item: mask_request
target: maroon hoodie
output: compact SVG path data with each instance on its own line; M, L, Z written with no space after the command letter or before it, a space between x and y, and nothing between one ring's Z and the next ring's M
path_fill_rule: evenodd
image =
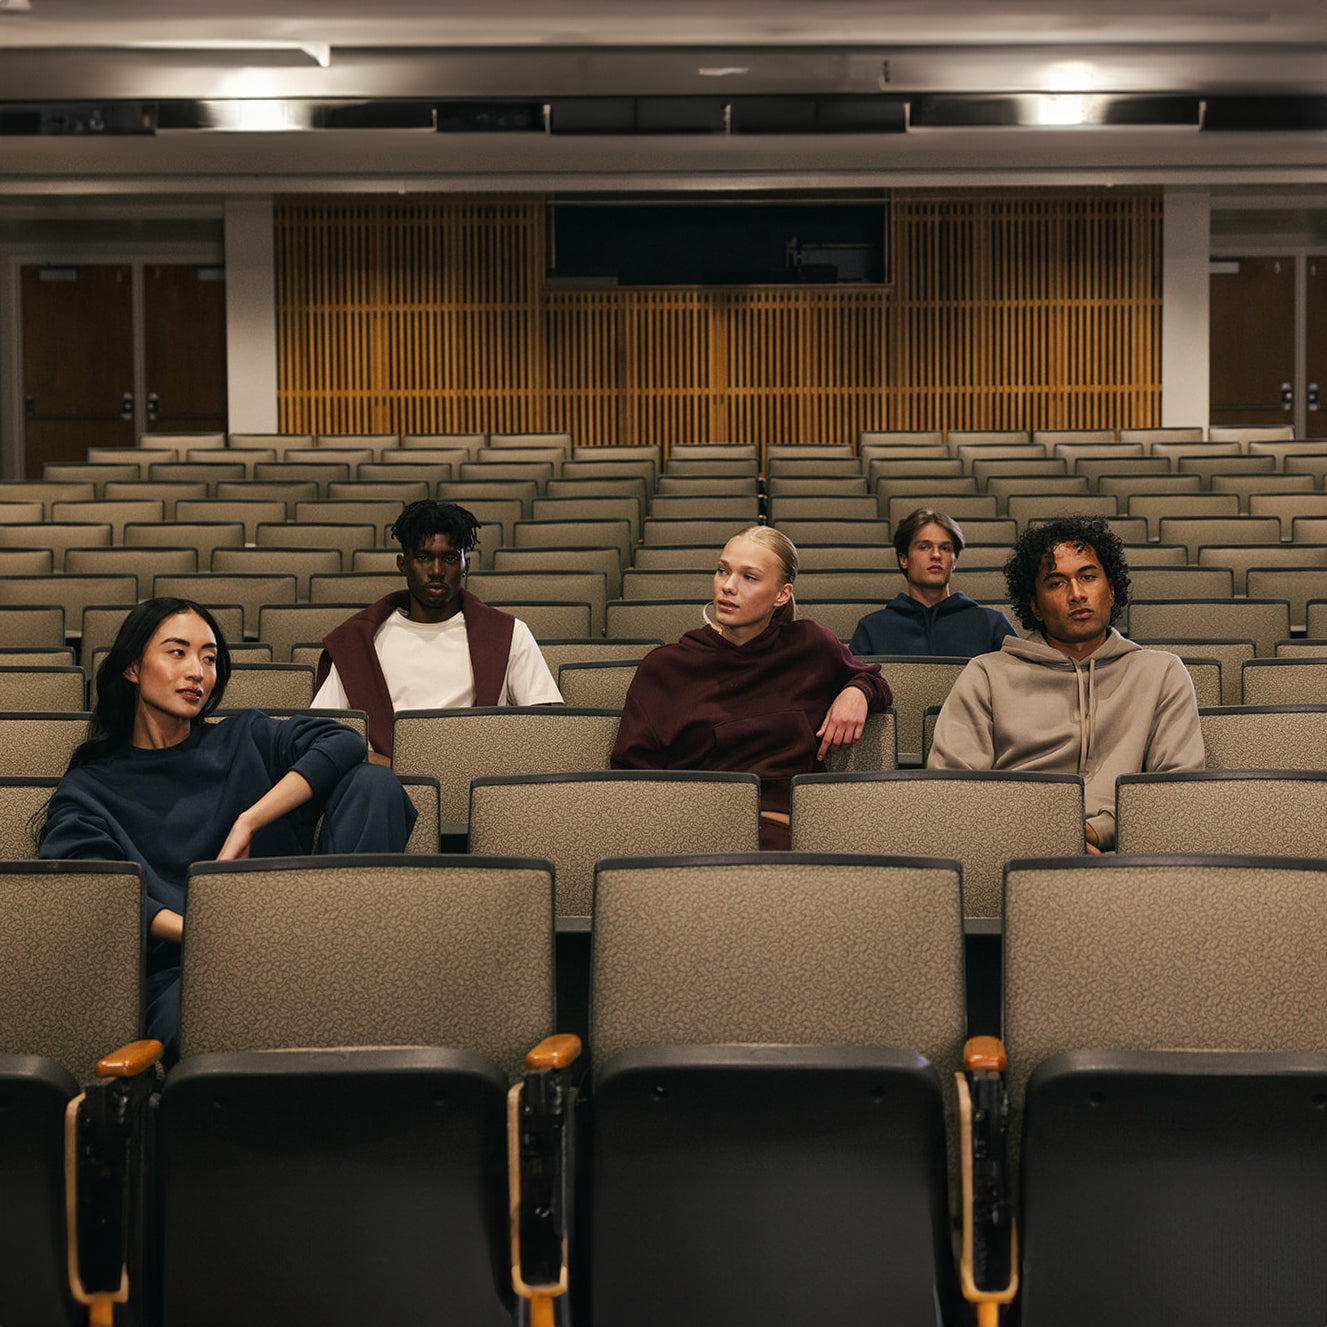
M776 622L742 646L733 643L708 626L688 632L675 644L658 647L640 662L627 696L611 760L614 768L711 770L755 773L762 781L762 809L786 813L789 808L789 782L794 775L824 770L823 763L815 760L820 741L815 736L837 694L849 685L863 691L873 712L889 706L893 696L877 665L859 663L826 629L807 619L787 623Z

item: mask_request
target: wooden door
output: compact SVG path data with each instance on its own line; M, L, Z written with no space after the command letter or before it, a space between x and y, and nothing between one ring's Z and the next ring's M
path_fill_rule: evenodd
M1214 263L1210 283L1210 423L1221 426L1278 426L1294 423L1293 405L1282 398L1283 388L1295 389L1295 261L1293 257L1274 258L1245 258Z
M144 362L145 409L144 432L171 433L226 430L227 413L225 298L224 270L217 265L161 264L145 266L143 272Z
M1327 255L1309 255L1307 263L1307 286L1306 295L1307 317L1306 375L1307 383L1307 436L1316 438L1327 437Z
M21 317L25 463L28 478L40 478L45 461L81 461L90 446L126 446L134 444L134 352L131 267L123 264L55 266L25 265L21 270Z

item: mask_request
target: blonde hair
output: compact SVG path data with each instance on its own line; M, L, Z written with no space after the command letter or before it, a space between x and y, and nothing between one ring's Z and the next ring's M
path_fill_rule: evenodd
M785 584L795 583L799 562L797 550L792 541L781 532L767 525L754 525L735 532L726 543L738 538L747 538L774 554L779 562ZM772 621L792 622L796 615L795 594L790 594L788 600L773 611ZM722 633L721 628L709 618L708 605L702 612L706 623Z

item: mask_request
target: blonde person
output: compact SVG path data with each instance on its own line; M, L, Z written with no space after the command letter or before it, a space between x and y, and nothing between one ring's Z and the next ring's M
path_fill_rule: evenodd
M704 609L704 625L685 634L678 643L654 649L640 664L626 699L612 758L614 768L717 770L755 773L761 780L762 848L788 847L789 781L797 774L822 770L825 755L833 748L850 745L861 736L868 713L885 708L893 697L877 666L858 663L831 633L811 620L795 620L794 583L797 571L797 548L776 529L756 525L733 535L720 554L713 582L713 602Z

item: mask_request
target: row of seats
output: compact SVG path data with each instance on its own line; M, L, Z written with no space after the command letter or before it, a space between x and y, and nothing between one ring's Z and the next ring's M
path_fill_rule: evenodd
M513 1321L512 1264L539 1290L569 1292L573 1318L605 1327L827 1322L964 1323L959 1280L978 1301L1016 1298L1021 1325L1317 1324L1325 1307L1327 999L1320 940L1327 926L1327 864L1320 860L1207 856L1017 859L1002 873L1004 1048L964 1042L962 871L937 857L731 854L600 861L594 871L590 1054L581 1083L526 1072L526 1051L556 1031L550 867L531 858L329 858L202 864L192 869L180 1061L159 1087L149 1070L123 1088L117 1144L130 1179L127 1223L113 1219L115 1287L124 1262L135 1321L165 1325L405 1322L431 1317L492 1326ZM10 954L0 985L6 1125L0 1136L6 1238L0 1242L0 1313L9 1327L49 1327L78 1320L63 1283L64 1113L99 1055L133 1034L141 999L136 866L65 863L0 866L0 920ZM105 1082L79 1108L83 1182L108 1179L94 1106ZM97 1295L99 1238L87 1229L79 1267ZM542 1265L525 1255L551 1227L555 1255ZM949 1230L962 1217L964 1260L956 1270ZM557 1045L535 1063L564 1062L575 1048ZM526 1186L509 1195L509 1158ZM123 1076L145 1058L120 1056Z
M620 715L616 709L406 711L395 720L393 765L421 810L408 851L426 853L467 834L470 851L554 857L559 863L559 915L584 916L588 911L589 869L600 857L641 853L717 851L758 839L758 792L754 775L607 771ZM894 715L873 716L862 741L848 753L835 753L828 774L799 776L793 783L792 844L809 850L947 854L962 859L969 876L969 916L992 918L999 866L1010 857L1030 851L1048 855L1083 852L1083 793L1077 776L931 771L896 767ZM1259 773L1251 793L1284 798L1261 818L1234 814L1200 817L1194 822L1203 843L1221 843L1227 851L1264 850L1273 840L1293 844L1313 820L1299 805L1297 788L1319 797L1327 768L1327 706L1206 708L1200 715L1213 797L1233 798L1248 791L1239 781L1250 771L1277 771L1281 784ZM85 727L86 715L0 715L4 751L0 856L18 859L35 853L32 816L44 805ZM362 730L363 717L352 712L330 712ZM1167 851L1164 834L1138 850ZM1143 780L1181 779L1178 775L1143 775Z
M1278 643L1278 657L1255 659L1251 641L1199 642L1163 646L1184 659L1200 706L1241 705L1327 704L1327 641L1290 640ZM106 651L103 645L92 652L88 669L74 663L72 646L40 651L0 650L0 712L85 711L95 702L95 671ZM661 641L602 641L591 638L584 641L545 642L541 647L567 706L622 709L640 658ZM272 663L272 647L264 643L236 646L225 702L228 708L297 709L309 707L315 693L315 669L322 646L315 644L295 646L293 663ZM893 690L901 753L918 753L924 711L942 703L967 661L956 657L871 655L865 660L879 663ZM1219 649L1225 658L1202 652Z

